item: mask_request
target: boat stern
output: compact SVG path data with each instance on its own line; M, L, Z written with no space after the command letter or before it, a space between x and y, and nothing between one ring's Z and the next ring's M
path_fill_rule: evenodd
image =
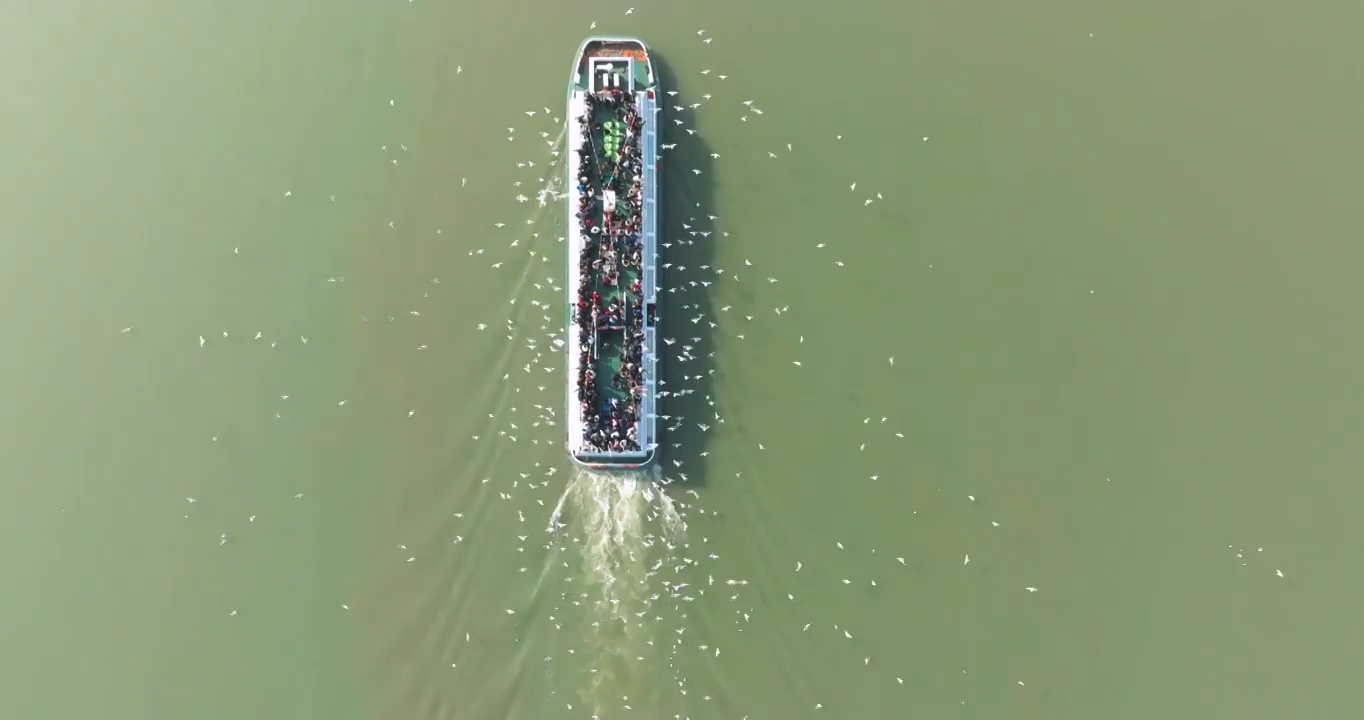
M587 453L569 452L575 464L586 469L601 470L637 470L646 468L654 462L657 452L657 448L651 448L645 451L637 453Z

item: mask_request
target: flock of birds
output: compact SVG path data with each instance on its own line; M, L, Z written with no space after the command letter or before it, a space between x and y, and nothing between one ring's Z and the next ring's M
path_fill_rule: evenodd
M722 648L688 636L688 608L718 586L734 608L735 622L747 626L761 615L747 579L717 576L704 568L722 557L705 534L693 541L689 532L717 515L701 506L699 492L688 484L688 462L710 455L709 449L692 450L681 438L720 431L726 421L714 397L697 387L713 373L716 353L706 347L708 337L734 328L733 338L743 341L755 316L729 304L712 309L708 298L719 282L777 284L779 278L755 271L755 263L745 257L740 268L727 270L706 260L712 253L700 244L722 242L730 236L713 212L688 199L664 203L667 226L660 228L662 291L669 295L661 351L667 380L661 384L662 459L652 479L577 471L564 495L577 512L553 513L543 549L551 553L579 551L589 576L586 589L570 574L563 579L574 589L561 592L547 614L557 630L574 630L560 620L573 608L588 609L589 632L612 638L614 655L635 653L633 661L644 662L650 649L627 644L626 634L608 635L604 625L633 625L645 630L648 647L667 636L666 658L680 696L693 692L679 655L689 650L720 658ZM561 309L565 291L554 273L514 301L531 309L530 316L505 321L506 340L523 343L531 355L519 369L537 378L540 371L553 376L533 389L548 396L544 402L532 404L537 416L524 425L490 412L497 440L547 445L559 452L563 441L558 409L563 379L557 366L562 347ZM689 118L716 100L719 87L687 103L678 89L664 89L669 100L654 121L660 130L660 161L668 168L671 156L698 134ZM564 202L559 163L562 139L547 130L535 130L551 157L517 162L517 170L543 171L535 199L556 223ZM548 262L562 250L543 251L541 232L531 231L528 238L511 238L508 249L520 248L526 255L510 271ZM601 718L608 710L635 711L628 694L602 708L601 697L591 698L591 718ZM645 504L631 506L618 488L635 481L649 483ZM740 99L738 121L748 123L765 115L754 99ZM677 173L704 174L694 166L665 174L663 195L687 195L673 186L681 181ZM545 489L559 468L549 464L539 482L521 472L527 490ZM564 122L547 108L523 111L526 117L547 116L555 128ZM831 623L830 630L849 642L855 637L846 625ZM699 69L698 75L724 82L730 75ZM469 249L470 257L494 256L488 247ZM499 271L508 263L499 252L489 267ZM771 309L778 316L790 311L790 305L777 303ZM879 192L861 202L863 206L885 199ZM520 136L516 128L506 128L510 143ZM493 228L502 232L514 226L499 220ZM701 29L696 33L706 45L714 40ZM533 199L520 191L514 200L525 204ZM678 257L703 257L694 267ZM490 439L487 432L471 436L474 442ZM777 151L763 150L769 160L782 157ZM567 710L579 709L571 699L564 702ZM806 622L798 631L809 632L815 624ZM895 684L904 685L905 677L891 675ZM872 656L861 657L862 666L871 666ZM575 564L563 559L559 563L566 571ZM805 565L796 561L792 573L800 573ZM489 322L480 322L475 329L488 331ZM539 216L525 220L526 225L539 224ZM501 381L512 382L513 373L505 372ZM842 260L830 259L836 267L847 267ZM796 602L796 594L787 592L787 602ZM721 159L719 152L708 152L711 160ZM785 152L794 152L794 144L787 142Z
M542 129L533 129L546 155L516 162L517 169L539 177L515 180L516 203L537 203L514 235L511 222L495 222L492 229L510 234L502 248L470 247L468 256L485 265L465 272L498 271L520 275L509 318L469 323L476 332L500 332L523 357L499 369L504 391L471 442L512 444L538 449L530 473L492 466L477 484L497 488L497 499L510 502L534 493L534 507L517 505L517 524L544 522L548 533L517 532L518 554L539 546L547 564L568 570L562 590L541 621L567 633L607 633L607 626L634 626L643 644L615 648L639 662L663 647L680 695L693 693L681 654L695 652L718 658L722 648L693 635L687 621L696 604L708 596L726 598L740 627L761 621L760 602L749 581L709 569L724 553L704 532L718 514L705 508L688 475L710 450L692 450L684 439L723 431L726 419L704 383L715 371L716 352L707 346L716 332L743 341L759 310L726 305L712 309L708 298L718 283L756 282L760 288L780 282L745 258L740 267L726 269L705 260L693 266L676 258L709 256L702 246L729 238L717 215L689 199L691 211L680 217L681 202L669 202L662 235L663 290L669 295L662 348L667 383L662 388L663 458L653 477L604 477L573 470L564 451L564 338L563 236L565 218L561 159L563 119L548 108L524 111L525 116L549 121ZM701 68L692 72L714 85L690 102L676 89L666 89L670 101L655 120L668 141L660 144L662 162L697 135L689 118L711 105L740 108L739 122L754 123L765 114L752 98L726 98L721 83L731 76ZM628 694L607 698L608 681L599 696L562 699L567 709L595 718L620 716L637 709ZM848 625L810 622L789 631L799 633L823 629L851 642L856 637ZM903 686L907 679L863 654L860 665L882 672L890 683ZM700 168L681 168L666 174L663 183L679 183L678 171L700 176ZM762 312L788 313L791 305L778 301ZM198 336L199 348L212 348L214 334ZM399 545L401 562L417 562L405 545ZM576 566L588 570L587 584L570 573ZM275 347L280 341L257 333L252 339ZM863 199L866 206L885 199L878 191ZM800 577L806 565L795 560L791 578ZM704 29L695 33L706 46L714 40ZM522 615L524 608L504 607L506 616ZM867 418L862 423L884 425L889 418ZM514 143L521 134L509 126L507 139ZM890 555L896 565L907 565L905 555ZM534 574L533 562L527 562L518 572ZM795 592L782 591L787 602L798 602ZM461 545L467 537L456 533L450 544ZM777 151L762 149L770 159L782 157ZM1031 584L1019 590L1031 594L1040 590ZM794 152L794 143L782 143L786 154ZM887 431L886 436L904 439L904 433ZM832 542L840 552L848 551L842 541ZM842 585L864 582L840 577ZM581 612L578 623L566 619ZM581 652L559 646L568 655ZM700 691L702 702L714 699ZM497 512L491 505L478 512Z

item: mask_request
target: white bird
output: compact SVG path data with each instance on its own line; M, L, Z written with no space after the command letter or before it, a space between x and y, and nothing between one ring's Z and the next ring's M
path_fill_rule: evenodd
M205 338L201 335L199 337L199 345L201 348L205 346L206 342Z
M965 565L969 564L970 560L970 558L969 554L966 554L964 560L963 565Z

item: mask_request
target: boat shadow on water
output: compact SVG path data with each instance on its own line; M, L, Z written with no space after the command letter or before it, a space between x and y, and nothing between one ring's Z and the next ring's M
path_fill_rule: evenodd
M726 415L721 401L714 396L718 330L710 324L718 322L714 288L724 279L715 273L716 243L721 242L722 220L711 220L709 215L719 216L710 147L694 110L677 111L673 108L703 101L685 88L656 50L650 49L650 58L664 90L657 119L660 172L659 273L659 344L661 391L668 393L659 399L659 413L671 419L659 418L660 437L656 463L662 476L683 487L705 487L708 475L710 437L726 428L716 417ZM662 341L663 337L675 341L670 345Z

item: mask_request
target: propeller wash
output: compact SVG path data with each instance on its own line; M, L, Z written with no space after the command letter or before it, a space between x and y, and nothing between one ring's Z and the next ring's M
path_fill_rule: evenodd
M552 544L579 563L582 576L565 578L570 589L564 596L588 614L581 624L583 649L590 653L591 676L583 699L596 703L624 689L657 682L657 676L638 678L631 675L649 655L666 650L670 665L686 629L678 626L686 617L680 608L686 600L687 583L679 581L692 562L681 556L686 546L686 523L676 504L663 490L658 466L641 471L606 471L577 468L553 512L547 529L553 536ZM672 636L667 642L658 642L666 633Z

